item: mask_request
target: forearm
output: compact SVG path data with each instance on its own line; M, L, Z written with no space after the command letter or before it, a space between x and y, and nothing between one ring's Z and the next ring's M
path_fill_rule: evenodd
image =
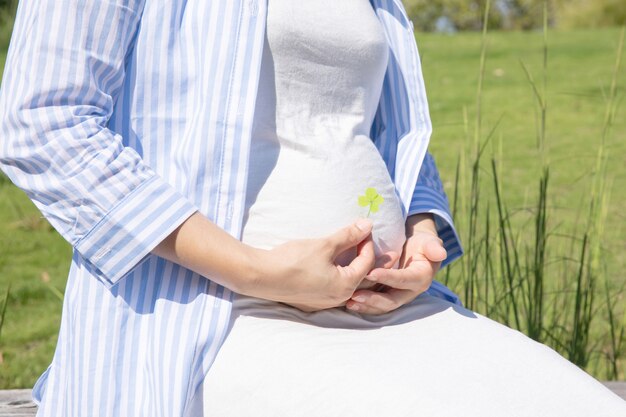
M286 242L270 250L257 249L244 244L227 233L196 211L154 249L153 253L198 273L238 293L295 305L308 310L315 310L339 306L349 298L374 264L373 241L365 239L371 234L372 222L360 221L339 230L326 238L297 240ZM346 267L338 267L334 261L338 255L359 244L358 256Z
M212 280L236 292L245 293L254 279L255 263L253 259L257 250L243 243L236 239L198 212L195 212L157 246L151 253L178 264Z

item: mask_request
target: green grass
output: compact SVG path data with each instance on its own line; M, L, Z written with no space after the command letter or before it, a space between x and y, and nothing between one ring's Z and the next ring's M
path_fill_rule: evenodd
M9 283L11 287L0 345L3 361L0 365L0 388L23 387L31 387L36 378L47 366L51 360L60 323L61 302L50 286L63 291L71 257L71 248L41 217L39 212L22 191L5 181L0 181L0 291L3 295Z
M479 311L488 311L503 321L515 326L512 306L514 293L520 311L527 309L523 296L537 293L533 288L522 291L522 267L511 265L511 283L506 282L506 268L481 271L491 258L503 259L503 241L520 250L517 261L522 265L547 264L544 275L546 299L555 301L529 315L536 320L539 314L547 330L535 330L539 337L554 345L563 344L560 352L592 352L590 371L602 379L609 375L607 365L598 365L601 356L623 355L624 300L619 290L626 261L623 251L626 246L623 190L626 186L626 111L623 104L625 78L623 68L619 74L617 88L618 105L612 131L605 145L608 155L606 180L610 190L599 260L602 268L612 282L597 281L594 288L593 320L589 342L570 338L574 331L584 331L586 316L564 320L564 315L574 311L585 314L589 261L580 262L587 222L593 175L605 118L606 98L609 91L619 35L618 28L587 31L550 32L546 101L548 107L545 132L546 148L544 154L537 150L537 121L539 116L533 91L520 62L524 63L540 87L543 73L543 36L540 32L520 33L488 33L481 96L481 130L478 137L482 143L490 131L496 127L476 171L481 194L477 200L475 257L486 261L476 262L476 291L482 292L471 301ZM71 254L70 246L43 222L38 211L25 195L0 175L0 297L11 287L0 342L0 388L30 387L52 358L60 318L61 302L50 286L63 291ZM417 33L434 127L431 149L437 160L444 183L452 202L455 191L457 163L462 155L466 165L460 172L458 187L461 196L470 187L477 90L480 75L481 35L477 33L442 35ZM545 229L550 249L535 263L534 252L524 252L536 241L538 202L543 163L549 164L549 181L544 199L546 218ZM474 264L467 258L452 265L449 275L442 274L461 295L471 294L463 274ZM456 219L464 242L471 242L469 217L459 208ZM579 327L556 328L553 323L577 321ZM610 286L608 298L613 308L606 310L604 284ZM495 199L494 172L501 192L500 200ZM613 320L614 337L601 323ZM482 294L488 288L500 288L500 293ZM509 216L498 216L497 202ZM483 284L489 280L501 283L490 287ZM0 69L6 52L0 48ZM478 232L495 238L480 240ZM489 161L493 155L495 171ZM558 242L557 250L552 249L553 242ZM585 342L581 349L576 340Z
M602 29L587 31L549 32L548 102L549 107L546 134L551 176L550 193L554 219L565 230L576 230L583 220L581 211L590 191L591 179L601 138L605 113L605 99L610 86L620 29ZM503 183L503 196L511 210L527 210L529 202L537 195L537 184L541 171L541 158L536 146L537 113L532 89L526 78L520 60L526 64L537 80L541 78L542 56L542 34L538 32L489 33L482 102L483 137L501 120L487 152L496 151L501 140L502 152L498 162ZM468 153L463 112L467 108L469 120L473 121L478 77L481 38L479 33L465 33L458 35L418 34L417 38L420 50L434 128L430 149L436 158L443 181L449 194L453 193L455 170L459 153ZM626 188L626 167L623 162L626 154L626 108L623 104L625 75L622 68L618 85L619 106L616 113L613 131L606 144L609 155L607 171L612 185L603 255L610 275L619 280L626 265L626 245L624 201L622 190Z

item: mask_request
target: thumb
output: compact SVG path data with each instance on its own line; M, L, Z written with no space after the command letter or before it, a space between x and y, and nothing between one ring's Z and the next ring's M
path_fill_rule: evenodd
M336 256L343 252L356 246L368 236L370 235L373 226L371 220L365 219L359 219L351 225L343 228L334 233L328 238L332 246L334 256Z
M424 256L431 262L441 262L447 258L447 253L440 240L438 239L432 239L424 244L423 251Z
M359 246L358 254L349 265L343 268L344 273L348 276L355 288L359 284L372 268L375 263L374 245L371 237L365 239Z

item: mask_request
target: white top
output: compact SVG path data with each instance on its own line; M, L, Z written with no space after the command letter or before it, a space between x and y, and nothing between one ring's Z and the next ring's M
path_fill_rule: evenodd
M270 248L289 240L325 236L351 223L360 216L366 217L370 208L358 205L358 198L371 186L385 199L377 211L369 214L374 223L373 236L378 252L390 250L401 251L405 239L404 220L394 186L382 157L369 136L370 128L378 105L388 58L388 46L381 26L368 0L307 0L301 1L271 0L268 7L267 29L253 129L250 159L250 169L242 241L255 247Z

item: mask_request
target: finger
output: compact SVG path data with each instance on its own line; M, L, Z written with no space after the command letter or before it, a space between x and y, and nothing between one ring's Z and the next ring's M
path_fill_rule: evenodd
M424 256L432 262L441 262L447 258L447 253L440 240L436 239L433 239L424 244L423 251Z
M359 251L357 255L348 266L343 267L337 266L348 279L353 287L356 287L373 267L375 263L374 242L369 238L359 247Z
M372 224L371 220L365 219L360 219L349 226L343 228L328 237L328 239L333 251L333 255L336 256L349 249L355 247L366 238L370 235L372 228Z
M367 279L396 289L402 289L416 291L422 291L425 286L429 286L435 274L435 271L432 264L426 260L418 263L414 262L409 267L401 269L390 269L378 268L373 270L368 274Z
M358 312L362 314L384 314L393 311L411 301L420 293L407 290L390 289L389 291L383 293L365 290L361 290L355 293L351 299L346 303L346 307L350 310Z

